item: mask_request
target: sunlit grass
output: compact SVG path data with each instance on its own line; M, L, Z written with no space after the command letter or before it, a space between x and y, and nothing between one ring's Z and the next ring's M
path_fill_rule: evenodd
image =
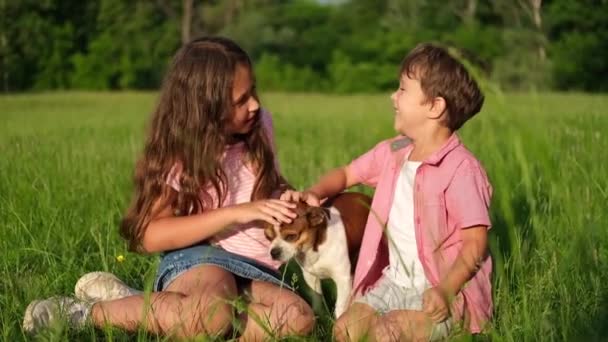
M608 335L604 322L608 321L608 185L607 168L608 96L551 93L490 95L482 113L465 126L461 133L463 140L484 164L494 188L491 245L495 263L494 284L495 318L487 336L497 341L548 340L598 340ZM134 287L149 287L156 270L156 258L128 253L117 232L117 223L129 199L133 164L142 146L147 118L154 105L156 93L56 93L58 94L0 96L0 340L12 341L25 339L20 327L25 306L32 300L59 294L70 295L77 278L86 272L104 270L114 272ZM323 171L348 162L392 134L392 114L388 95L331 96L304 94L266 94L262 99L265 106L273 112L280 162L286 177L298 188L310 185ZM116 330L86 330L78 334L59 329L44 335L49 340L81 339L147 340L156 338L142 333L130 335ZM324 315L312 339L329 339L331 323Z

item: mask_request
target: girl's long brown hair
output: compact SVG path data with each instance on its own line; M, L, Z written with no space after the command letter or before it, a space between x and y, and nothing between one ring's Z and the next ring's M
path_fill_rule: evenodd
M221 166L221 158L229 138L225 129L234 112L232 95L234 76L238 65L252 69L249 57L238 45L229 39L217 37L205 37L193 41L183 46L176 54L163 82L158 103L152 118L143 154L136 164L134 179L135 187L132 202L121 224L120 233L128 242L130 250L142 251L141 242L146 228L157 212L152 212L153 204L161 198L160 211L170 205L175 216L201 213L204 209L200 196L210 184L215 191L221 205L225 196L227 186L225 174ZM245 143L248 153L249 161L257 173L255 185L251 196L252 200L267 198L284 183L275 167L274 157L268 137L263 129L259 117L250 133L240 137ZM180 192L171 191L166 184L168 175L173 166L181 165Z

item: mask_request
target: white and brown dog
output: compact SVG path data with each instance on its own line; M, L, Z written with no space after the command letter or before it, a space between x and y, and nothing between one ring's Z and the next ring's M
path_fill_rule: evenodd
M270 254L273 259L285 262L294 258L302 268L304 279L309 286L317 293L322 294L320 280L330 278L336 283L337 295L334 314L337 318L345 311L352 288L352 274L356 265L359 250L371 202L371 197L360 193L342 193L325 202L322 207L313 207L302 202L298 203L295 210L298 216L289 224L284 224L280 226L266 226L265 235L271 241Z

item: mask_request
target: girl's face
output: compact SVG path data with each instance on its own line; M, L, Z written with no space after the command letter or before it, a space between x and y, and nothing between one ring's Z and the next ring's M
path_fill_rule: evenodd
M229 135L242 134L246 134L250 132L256 120L260 107L255 91L255 85L253 81L250 68L243 65L238 65L236 69L234 80L232 95L234 110L233 115L227 126L227 130Z

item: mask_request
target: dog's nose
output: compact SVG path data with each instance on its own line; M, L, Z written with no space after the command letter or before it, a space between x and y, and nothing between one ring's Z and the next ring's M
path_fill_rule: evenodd
M280 258L282 250L279 248L276 247L271 249L270 254L273 260L278 260Z

